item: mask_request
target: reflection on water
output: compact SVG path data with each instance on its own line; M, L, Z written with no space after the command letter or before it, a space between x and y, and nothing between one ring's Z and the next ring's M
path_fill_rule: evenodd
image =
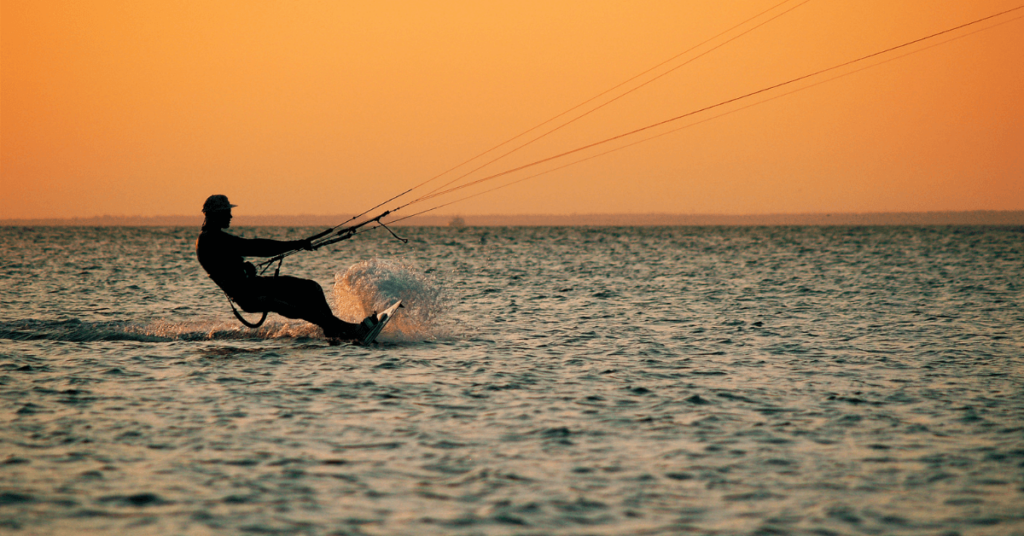
M194 262L194 229L0 229L0 526L4 533L559 534L797 533L836 534L1024 534L1024 385L1024 234L1020 228L408 228L409 246L373 234L285 261L284 273L320 280L341 315L357 316L397 296L410 304L377 347L330 346L315 327L273 316L260 330L246 330L232 318L227 302ZM291 239L311 232L303 229L260 229L260 235Z

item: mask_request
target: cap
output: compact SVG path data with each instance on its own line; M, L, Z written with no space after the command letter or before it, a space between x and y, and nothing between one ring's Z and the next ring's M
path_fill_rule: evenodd
M202 212L206 213L230 210L232 207L236 207L237 205L230 204L228 198L224 195L217 194L209 196L203 205Z

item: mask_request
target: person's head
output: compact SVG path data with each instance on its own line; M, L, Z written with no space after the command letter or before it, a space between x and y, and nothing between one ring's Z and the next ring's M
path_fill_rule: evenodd
M215 228L226 228L230 225L230 221L232 217L231 208L237 206L231 204L226 196L218 194L208 197L203 206L202 212L205 214L204 228L210 227Z

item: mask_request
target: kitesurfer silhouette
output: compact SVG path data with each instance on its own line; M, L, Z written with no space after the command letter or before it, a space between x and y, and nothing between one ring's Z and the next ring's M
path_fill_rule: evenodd
M202 211L206 217L196 244L196 250L199 262L211 278L242 310L252 313L271 311L288 318L305 320L320 327L328 338L360 340L377 322L374 314L359 324L349 323L336 318L326 300L322 287L315 281L287 276L262 277L256 275L256 268L242 257L269 257L297 249L312 250L310 239L283 241L267 239L247 239L228 234L224 230L230 226L233 206L225 195L212 195L205 202Z

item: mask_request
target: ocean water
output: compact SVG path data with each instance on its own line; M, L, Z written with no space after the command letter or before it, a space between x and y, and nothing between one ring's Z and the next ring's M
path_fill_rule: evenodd
M263 329L249 330L234 320L224 297L202 272L194 257L195 228L0 228L0 531L4 534L405 534L414 535L597 534L1024 534L1024 229L1005 227L678 228L405 228L406 246L379 232L285 260L282 273L321 281L340 315L353 320L400 297L408 304L373 348L329 344L314 327L272 315ZM242 235L296 239L318 229L236 229Z

